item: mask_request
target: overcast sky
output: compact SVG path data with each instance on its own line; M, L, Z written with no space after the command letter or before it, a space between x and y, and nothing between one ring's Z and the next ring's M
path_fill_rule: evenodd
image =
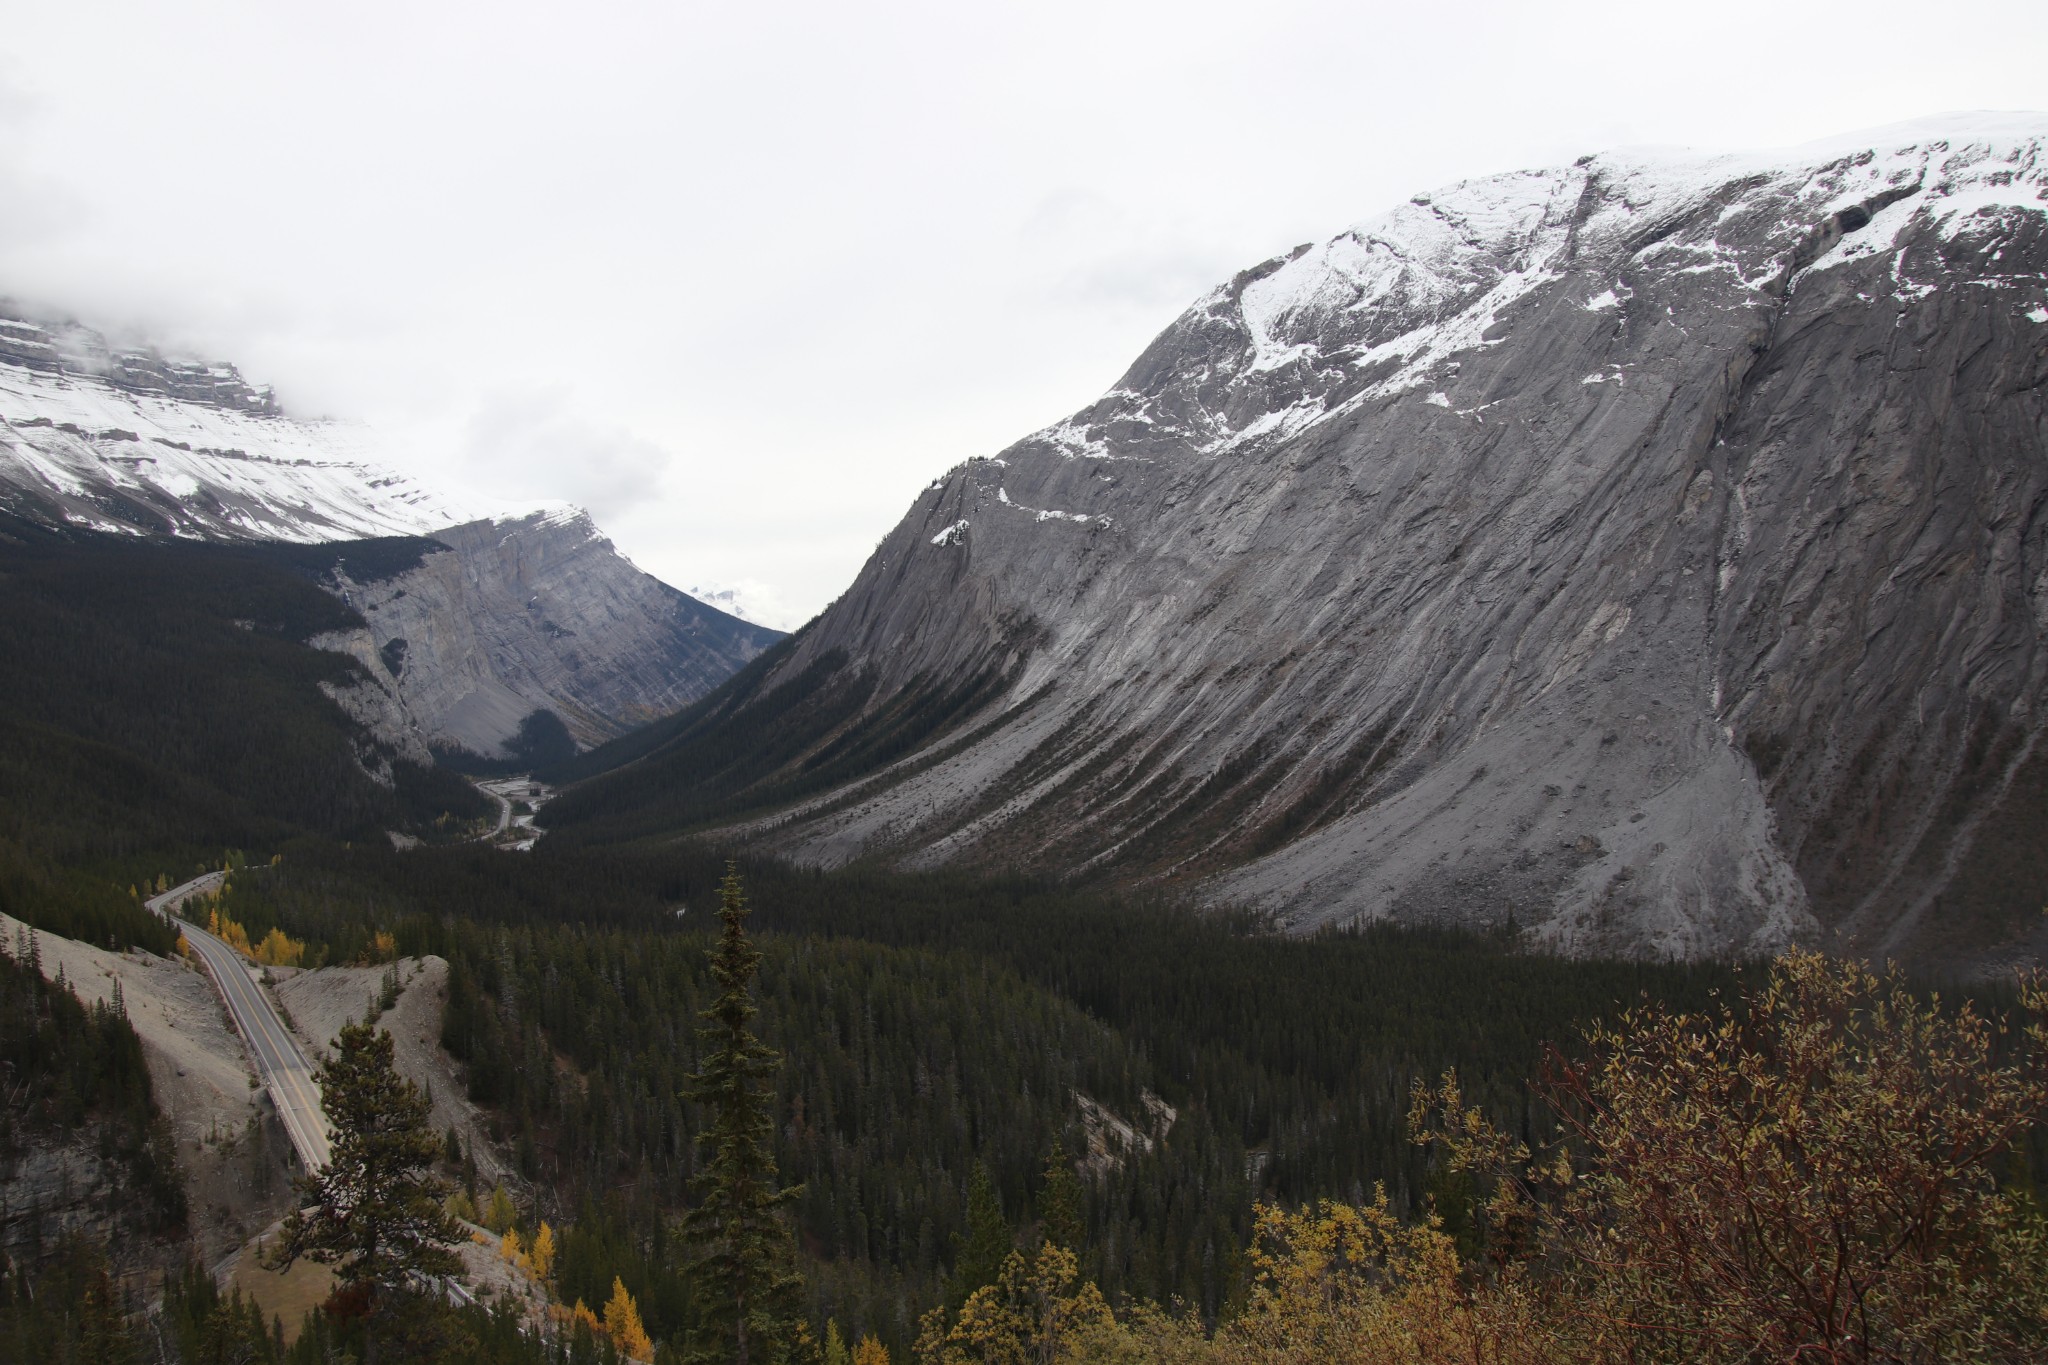
M2048 3L1673 5L1622 3L975 3L328 4L0 0L0 292L236 363L298 412L365 418L399 443L418 472L459 489L583 502L636 562L676 584L743 584L792 625L835 597L923 483L1088 403L1193 296L1238 269L1449 181L1635 143L1767 148L1951 109L2048 109Z

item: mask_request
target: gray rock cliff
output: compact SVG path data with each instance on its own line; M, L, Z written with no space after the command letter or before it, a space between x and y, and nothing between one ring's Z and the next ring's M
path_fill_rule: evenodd
M434 534L446 550L426 554L416 567L388 577L359 581L345 561L326 582L365 618L366 628L314 642L353 655L369 675L369 685L396 699L421 739L496 758L534 710L553 710L579 745L595 744L679 709L714 688L780 636L701 603L632 566L579 510L465 524ZM387 712L378 733L394 723Z
M752 695L825 674L861 707L783 770L841 750L911 696L998 678L984 705L858 777L746 826L768 845L817 864L880 853L901 864L1023 867L1193 889L1206 900L1262 906L1298 930L1370 919L1518 926L1553 949L1688 957L1766 951L1798 940L1918 952L1963 924L1985 950L2035 951L2007 934L2048 899L2048 863L1983 871L2000 841L2048 835L2037 756L2048 655L2048 117L1959 116L1790 153L1712 158L1622 153L1457 185L1242 273L1193 304L1094 406L931 484L858 576Z

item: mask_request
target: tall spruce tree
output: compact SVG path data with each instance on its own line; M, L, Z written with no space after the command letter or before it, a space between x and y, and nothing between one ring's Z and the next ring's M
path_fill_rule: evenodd
M699 1142L704 1165L692 1185L697 1201L684 1223L693 1244L689 1265L703 1298L703 1338L697 1353L701 1360L766 1365L784 1358L799 1338L796 1293L802 1282L796 1271L793 1236L780 1211L802 1188L778 1189L773 1150L772 1081L780 1056L757 1040L749 1026L756 1011L751 989L762 958L744 931L748 911L735 865L729 862L720 890L721 937L709 964L720 995L702 1015L698 1035L708 1046L700 1067L689 1079L686 1095L707 1111Z
M1083 1188L1062 1141L1056 1138L1048 1158L1039 1203L1040 1232L1044 1241L1079 1254L1083 1249L1085 1229Z
M1003 1211L998 1192L986 1167L978 1161L972 1168L967 1189L964 1233L958 1237L954 1271L949 1297L956 1306L979 1289L995 1283L1000 1276L1005 1260L1015 1248L1015 1237Z
M340 1300L360 1303L365 1318L367 1365L375 1365L379 1319L417 1278L457 1274L461 1263L449 1248L462 1231L442 1205L445 1185L430 1173L442 1146L429 1125L430 1105L418 1087L395 1071L391 1034L351 1022L336 1036L334 1052L314 1073L322 1089L322 1105L334 1129L330 1162L295 1183L306 1204L287 1216L272 1261L280 1269L303 1257L332 1265L341 1283Z

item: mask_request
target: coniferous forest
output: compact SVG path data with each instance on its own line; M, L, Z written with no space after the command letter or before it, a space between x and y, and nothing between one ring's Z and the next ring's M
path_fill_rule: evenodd
M452 1134L421 1178L527 1258L566 1313L556 1332L536 1332L504 1308L401 1294L376 1322L388 1357L488 1360L720 1359L719 1239L690 1214L718 1192L720 1103L703 1079L718 1047L705 1026L736 988L720 961L722 882L736 871L747 903L743 1043L760 1048L758 1112L795 1284L784 1316L764 1313L756 1360L895 1361L1731 1358L1725 1340L1777 1340L1716 1313L1758 1299L1744 1281L1645 1338L1618 1324L1695 1273L1677 1261L1646 1281L1598 1273L1604 1236L1675 1248L1674 1226L1709 1232L1725 1211L1643 1205L1641 1189L1672 1190L1671 1147L1747 1114L1751 1139L1787 1130L1787 1100L1760 1080L1802 1066L1795 1015L1876 1021L1866 1051L1813 1063L1806 1095L1854 1080L1866 1107L1842 1109L1847 1128L1878 1112L1955 1120L1954 1095L2007 1126L1971 1133L1975 1164L1898 1171L1942 1211L1909 1231L1934 1257L1915 1285L1875 1282L1883 1317L2003 1276L2008 1289L1893 1357L1929 1360L1980 1333L1979 1359L2021 1359L2048 1301L2012 1258L2040 1241L2039 1040L2020 1026L2035 996L1978 993L2010 1030L1978 1032L1919 983L1860 983L1805 969L1561 960L1524 952L1514 937L1381 927L1306 939L1273 935L1256 919L1059 880L853 868L824 874L703 841L560 833L522 855L446 840L397 851L383 829L443 830L477 816L482 798L445 768L367 779L347 719L318 689L349 666L302 643L348 618L292 554L55 538L23 528L0 543L0 690L0 910L42 930L113 949L171 954L177 934L141 909L139 890L229 861L237 868L213 909L254 943L279 930L313 967L439 955L449 966L440 1038L516 1178L492 1189ZM0 963L0 1160L39 1142L85 1140L126 1173L150 1237L174 1241L187 1214L137 1037L118 1008L86 1005L40 974L27 936ZM371 1314L318 1311L293 1341L197 1268L142 1292L110 1275L106 1247L67 1237L0 1269L0 1347L9 1359L336 1360L371 1348ZM1722 1107L1661 1119L1657 1105L1695 1089ZM1686 1149L1696 1169L1719 1170L1720 1151ZM1838 1230L1845 1246L1891 1225Z

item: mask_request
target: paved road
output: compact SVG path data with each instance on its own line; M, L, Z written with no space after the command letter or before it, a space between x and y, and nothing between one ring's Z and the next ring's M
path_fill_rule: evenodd
M553 795L546 786L535 782L530 775L521 775L472 782L477 790L498 804L499 815L495 828L477 837L477 841L510 851L529 851L543 832L536 825L536 811ZM515 815L514 808L519 802L527 806L526 812Z
M310 1173L327 1164L331 1154L328 1126L310 1063L264 991L251 976L240 955L211 932L175 918L172 912L188 898L211 890L225 881L225 874L214 871L145 901L146 907L170 921L182 933L208 969L222 995L280 1115L304 1169ZM458 1278L434 1280L449 1297L464 1305L476 1302Z
M506 796L480 784L476 784L478 790L493 799L499 807L499 816L495 828L488 834L481 837L480 841L492 841L504 833L512 820L512 803Z
M200 927L172 918L171 911L187 899L219 886L225 875L215 871L147 900L148 908L174 922L211 974L306 1171L318 1170L330 1158L329 1132L312 1066L260 985L251 976L241 957L222 940Z

